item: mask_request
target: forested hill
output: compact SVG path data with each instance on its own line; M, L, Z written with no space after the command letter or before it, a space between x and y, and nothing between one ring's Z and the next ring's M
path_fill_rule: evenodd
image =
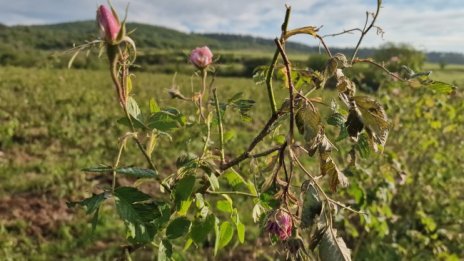
M190 49L202 45L209 45L212 49L231 50L251 50L270 51L274 49L274 44L272 39L268 39L250 36L223 34L207 34L185 33L163 27L137 23L128 23L127 28L128 31L135 30L132 36L137 43L138 48L151 48L169 50ZM65 50L72 46L74 43L79 44L97 37L95 21L83 21L48 25L26 26L8 26L0 25L0 50L21 49L26 51L35 49L44 50ZM427 57L430 62L441 62L459 64L464 64L464 55L459 53L448 53L432 52L427 54ZM289 50L306 53L319 52L319 47L291 42L287 44ZM376 49L360 49L359 56L370 56ZM332 48L332 52L352 53L351 49L342 49Z

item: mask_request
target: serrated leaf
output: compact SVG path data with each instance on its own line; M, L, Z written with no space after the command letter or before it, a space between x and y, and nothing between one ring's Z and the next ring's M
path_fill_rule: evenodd
M234 103L229 104L234 108L238 109L240 114L242 117L243 118L249 118L248 112L252 109L256 102L254 100L246 99L241 99L236 101L232 102Z
M367 135L363 133L363 134L360 135L356 144L355 143L355 148L359 153L362 159L363 158L367 158L370 154L371 150Z
M341 114L337 112L333 112L327 119L327 123L330 125L337 126L344 126L345 121L345 117Z
M269 68L269 66L258 66L260 67L256 67L253 72L253 79L256 85L261 85L265 83L267 74L268 74Z
M166 108L162 110L157 112L156 112L150 116L147 124L148 128L155 129L165 132L185 125L186 121L186 117L180 113L177 109L173 108Z
M438 81L434 81L431 83L426 85L426 87L434 91L439 94L451 94L454 90L456 87L450 84L443 82Z
M340 185L344 187L348 186L348 180L344 174L340 171L333 160L330 156L326 157L323 157L321 153L320 161L320 165L321 175L326 176L324 175L328 175L330 189L334 192L336 192L338 185Z
M132 121L132 123L136 129L147 130L147 126L141 121L141 119L134 118L131 114L130 116ZM130 122L127 118L128 117L125 117L118 119L117 122L118 123L128 127L131 127L131 123Z
M351 252L346 245L344 241L341 237L337 237L336 230L333 228L333 232L336 238L335 239L330 230L331 229L327 229L324 234L320 243L319 248L319 258L323 261L351 261Z
M215 254L216 255L218 251L226 246L231 240L233 236L234 230L232 225L228 221L224 221L221 225L216 231L215 252L214 250Z
M106 192L98 194L93 194L93 196L89 198L87 198L81 201L71 202L67 202L67 207L72 208L78 205L82 206L86 208L86 213L90 215L90 214L94 213L92 218L91 221L92 227L92 231L95 231L96 226L98 222L99 210L101 204L107 197Z
M166 237L169 239L175 239L187 234L189 230L191 223L186 217L178 217L170 222L170 223L166 229Z
M207 236L214 228L215 220L215 216L211 215L209 215L209 216L205 218L206 219L202 221L197 219L192 224L191 230L190 232L190 236L195 243L199 244L206 240Z
M360 112L360 116L363 123L367 129L369 129L375 142L380 145L384 146L386 142L388 135L389 130L388 127L388 121L387 116L381 104L374 99L370 97L366 96L355 96L353 98Z
M156 232L156 227L153 221L162 216L159 209L159 206L153 202L144 202L151 198L150 196L132 187L118 187L114 193L116 205L116 209L120 217L125 223L128 234L128 239L136 243L146 243L152 241Z
M90 214L97 210L101 203L107 198L104 193L99 193L101 194L93 194L92 197L87 198L81 201L69 202L67 202L67 206L70 208L76 207L74 206L79 205L86 208L86 214Z
M303 197L303 205L301 217L301 221L300 228L305 229L310 228L314 223L316 216L321 214L322 208L322 202L320 199L316 189L311 182L307 180L303 183L301 188Z

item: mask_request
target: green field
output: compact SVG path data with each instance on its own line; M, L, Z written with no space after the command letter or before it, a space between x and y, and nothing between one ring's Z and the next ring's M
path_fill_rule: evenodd
M110 206L105 206L99 226L93 235L84 210L67 209L66 202L80 199L111 184L111 178L83 173L80 169L101 164L111 164L117 152L118 138L124 134L125 128L116 122L121 116L115 97L115 93L107 71L76 70L0 67L0 214L0 260L110 260L121 255L120 246L125 244L123 225L115 217ZM463 200L462 195L464 162L462 161L464 108L460 86L464 86L464 67L448 65L443 71L431 63L424 68L434 70L433 79L455 83L459 87L456 95L449 97L422 90L412 90L408 87L390 87L375 95L387 104L387 112L392 122L392 129L385 153L362 161L363 171L352 173L353 184L349 189L341 191L338 197L341 201L356 204L350 199L362 194L366 201L361 207L373 214L367 227L371 231L362 230L357 217L346 214L348 222L338 218L337 226L346 230L344 235L360 260L370 260L374 256L383 256L387 260L457 260L464 257ZM226 113L226 131L237 128L226 145L227 157L231 157L241 152L268 118L268 101L264 86L257 86L251 79L216 77L219 99L225 100L242 91L243 97L255 100L251 122L241 121L239 117L227 117L238 112L232 111ZM145 111L152 96L162 107L174 105L187 115L195 116L193 104L170 99L166 91L172 86L173 74L137 73L134 83L134 96ZM162 139L153 156L164 176L171 174L181 147L196 152L203 144L191 142L191 137L199 134L196 128L174 132L172 141ZM266 246L266 238L256 229L248 233L244 245L235 242L221 253L220 260L233 260L238 257L272 259L272 247ZM199 84L199 78L188 75L177 75L175 83L188 96ZM183 254L181 245L176 249L187 260L191 260L193 251L197 260L203 260L202 252L211 255L211 246L206 245L199 249L192 248ZM124 155L124 165L144 165L143 160L136 155L136 147L131 143ZM136 253L134 260L151 260L157 246L150 246ZM407 182L401 186L395 183L396 173L395 166L407 174ZM250 210L245 202L241 214L246 224L252 224ZM276 84L279 97L283 97L287 91ZM251 175L246 164L242 165L243 175ZM130 180L119 179L120 185L129 184ZM144 189L153 193L154 188L147 185Z

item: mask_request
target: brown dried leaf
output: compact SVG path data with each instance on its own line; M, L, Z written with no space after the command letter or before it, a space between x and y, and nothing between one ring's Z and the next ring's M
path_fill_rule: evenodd
M311 104L305 103L295 116L296 125L300 134L303 135L305 142L304 146L310 156L314 155L321 141L324 136L324 132L323 128L321 124L321 117L316 107Z
M338 168L331 157L327 157L324 161L321 154L320 163L320 165L321 175L326 176L324 175L328 175L329 181L329 186L331 190L331 191L336 192L338 185L342 185L340 186L345 187L348 185L348 180L347 178Z
M375 142L380 145L385 145L388 135L389 130L388 128L389 126L387 116L381 104L379 103L373 98L366 96L355 96L353 98L358 109L360 113L361 119L363 123L369 131L368 132Z

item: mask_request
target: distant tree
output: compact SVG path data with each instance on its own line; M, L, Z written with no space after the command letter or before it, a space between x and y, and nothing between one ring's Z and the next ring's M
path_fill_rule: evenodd
M420 71L426 59L425 55L421 52L415 49L411 46L406 44L400 44L388 43L383 45L379 50L375 52L374 57L375 61L384 62L387 68L391 71L400 71L401 66L405 65L415 71Z
M444 70L447 64L445 60L441 60L439 63L439 66L441 70Z
M308 66L312 69L318 71L323 71L329 58L326 54L312 54L309 58L308 62Z

